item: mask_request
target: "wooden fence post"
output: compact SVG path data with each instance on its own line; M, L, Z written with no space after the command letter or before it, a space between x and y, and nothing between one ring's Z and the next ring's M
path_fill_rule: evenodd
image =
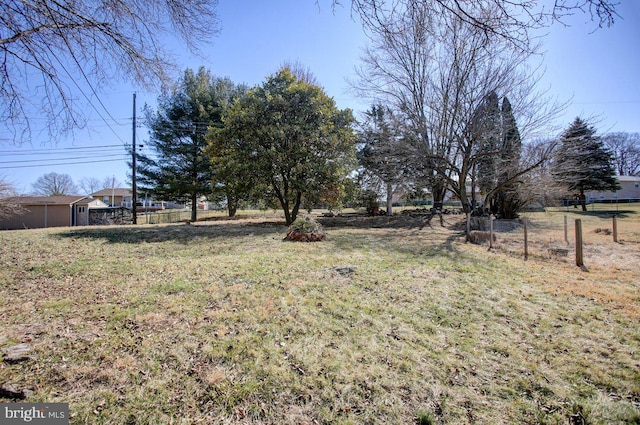
M524 260L527 261L528 259L528 221L527 217L523 217L524 231Z
M490 230L489 247L490 251L493 247L494 229L493 221L494 219L493 215L490 215L489 218Z
M576 265L580 267L584 267L583 250L582 227L581 219L575 219L575 247Z
M568 222L566 214L564 217L564 237L565 243L569 244L568 239Z
M618 242L617 223L617 217L615 214L613 217L613 226L612 224L613 230L613 240L616 244Z

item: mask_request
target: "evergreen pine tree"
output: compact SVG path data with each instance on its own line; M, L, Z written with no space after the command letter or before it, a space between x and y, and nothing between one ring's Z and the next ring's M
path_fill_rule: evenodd
M222 113L231 96L234 86L230 80L213 78L210 72L201 67L196 74L188 68L178 84L170 90L164 90L158 101L158 110L154 112L147 108L147 122L150 129L149 154L141 153L138 157L138 182L157 196L167 199L189 201L192 209L191 220L195 221L196 217L198 197L212 194L212 174L209 156L204 153L207 143L205 137L210 127L222 127Z
M613 164L613 155L605 146L600 137L596 135L596 130L585 121L577 117L561 137L561 144L555 155L554 164L551 171L554 181L564 187L568 192L577 196L582 206L582 210L586 211L586 202L585 192L592 190L604 191L620 189Z

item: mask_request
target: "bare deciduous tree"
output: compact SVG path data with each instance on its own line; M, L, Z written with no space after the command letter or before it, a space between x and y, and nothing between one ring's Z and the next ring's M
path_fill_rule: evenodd
M319 85L319 82L309 67L305 66L304 64L299 61L286 61L281 64L280 69L286 68L290 70L291 73L299 79L305 82L310 84Z
M521 158L524 167L529 167L532 165L539 165L536 167L532 167L531 171L522 176L521 183L518 187L519 192L519 196L525 203L530 205L536 203L543 207L554 205L565 193L564 189L555 183L554 179L551 175L551 168L554 152L557 148L558 142L552 139L536 139L529 142L523 146L523 152Z
M640 133L635 133L618 132L606 134L602 138L603 142L614 155L614 159L616 170L618 175L640 175Z
M460 199L466 212L470 212L472 207L470 193L474 185L471 181L477 164L487 155L500 155L499 151L482 150L479 131L486 131L473 124L475 115L489 93L497 93L512 100L512 109L521 134L530 133L548 121L558 109L557 105L547 103L547 97L536 91L537 76L528 66L531 51L516 49L507 41L499 37L488 37L485 31L453 15L442 13L434 15L425 3L407 1L390 11L378 10L368 29L372 43L363 56L363 65L359 70L359 79L353 86L363 96L385 99L405 115L413 134L414 148L408 152L407 162L423 174L433 194L436 207L441 204L447 187ZM530 170L534 165L510 173L507 181L494 182L493 188L485 188L485 197L489 197Z
M79 180L79 186L85 195L89 196L94 193L103 188L99 179L92 177L86 178L86 177Z
M16 142L30 137L32 115L46 115L50 136L82 126L84 114L77 105L80 94L89 102L99 96L100 87L119 77L149 87L158 82L167 81L167 74L171 66L171 54L162 44L169 35L178 37L191 48L196 48L196 42L202 42L218 31L216 12L217 0L180 1L176 0L30 0L10 0L0 2L0 116Z
M550 2L539 0L429 0L351 0L352 12L360 17L365 27L377 26L380 16L405 7L418 7L426 8L429 15L444 17L448 19L454 18L481 31L487 37L497 36L520 49L528 50L532 40L532 31L546 27L554 23L564 24L569 17L578 14L585 14L600 27L611 26L618 17L616 10L619 0L554 0ZM342 0L332 0L333 7L340 4Z
M50 196L71 195L75 194L78 190L71 177L67 174L60 174L53 172L39 177L32 185L35 194L43 196Z
M17 193L13 185L4 178L0 176L0 220L14 215L23 213L24 209L17 201L16 197Z
M79 186L85 195L90 195L100 190L115 187L120 187L120 182L114 177L105 177L101 180L97 178L93 177L84 177L79 182Z
M358 132L359 144L357 155L359 163L362 168L361 179L370 183L372 189L379 193L378 186L383 186L386 193L386 209L387 215L392 215L394 189L399 189L404 179L404 159L402 154L404 146L404 142L402 132L390 108L378 103L364 113L364 119L360 124L361 128Z

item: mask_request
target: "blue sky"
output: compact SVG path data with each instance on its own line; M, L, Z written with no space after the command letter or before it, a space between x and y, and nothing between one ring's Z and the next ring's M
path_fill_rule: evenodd
M215 75L232 79L236 83L259 84L286 62L299 62L310 69L328 94L333 97L340 108L352 108L357 113L367 108L367 104L349 93L348 79L353 77L365 39L358 22L351 19L349 7L331 11L329 0L320 0L320 7L312 0L274 0L267 2L244 0L220 0L218 10L222 30L219 36L203 47L203 57L188 55L176 44L174 49L180 69L177 76L187 67L196 69L203 64ZM573 101L556 124L566 126L577 116L591 118L600 132L619 131L640 132L640 24L640 2L623 2L619 10L622 17L610 28L595 30L595 25L584 15L571 20L571 27L555 25L542 40L545 53L542 61L545 74L540 83L556 98ZM158 92L144 92L129 84L115 84L104 89L101 99L108 111L94 112L89 104L86 108L90 111L89 130L78 131L72 136L53 145L43 138L35 138L30 145L0 145L0 173L22 193L29 193L33 182L40 176L49 172L68 173L77 184L83 177L105 178L113 176L124 184L126 180L127 168L122 145L132 142L132 96L136 92L138 117L145 102L154 107ZM145 127L137 127L137 141L143 144L148 135ZM85 146L104 146L104 148L78 149ZM26 160L35 161L27 163L10 162ZM94 162L102 159L112 160L108 162Z

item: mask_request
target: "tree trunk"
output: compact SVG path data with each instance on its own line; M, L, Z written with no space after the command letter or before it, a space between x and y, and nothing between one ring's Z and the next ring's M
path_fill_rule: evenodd
M471 178L471 207L473 211L477 208L476 189L475 191L476 185L476 175L475 171L476 167L475 162L472 169Z
M291 214L289 210L289 206L288 202L286 198L286 194L283 196L276 184L271 184L274 189L276 196L277 197L285 216L286 225L288 226L292 224L294 222L291 218Z
M238 198L232 190L227 189L225 190L225 194L227 201L227 205L228 217L233 217L236 215L238 206L239 203Z
M387 207L386 205L387 216L392 216L393 214L393 186L391 183L387 183L387 196L386 201Z
M579 197L580 202L583 213L587 211L586 202L586 195L584 194L584 190L581 189Z
M229 197L228 195L227 200L228 217L233 217L235 216L237 212L237 208L238 204L237 200L230 196Z
M436 210L442 211L444 202L444 198L446 191L446 186L440 182L438 182L432 186L433 206Z
M302 194L299 190L296 195L296 198L294 206L292 211L290 217L291 222L286 224L290 225L296 220L299 210L301 204Z
M191 222L196 222L197 220L197 194L192 194L191 197Z

